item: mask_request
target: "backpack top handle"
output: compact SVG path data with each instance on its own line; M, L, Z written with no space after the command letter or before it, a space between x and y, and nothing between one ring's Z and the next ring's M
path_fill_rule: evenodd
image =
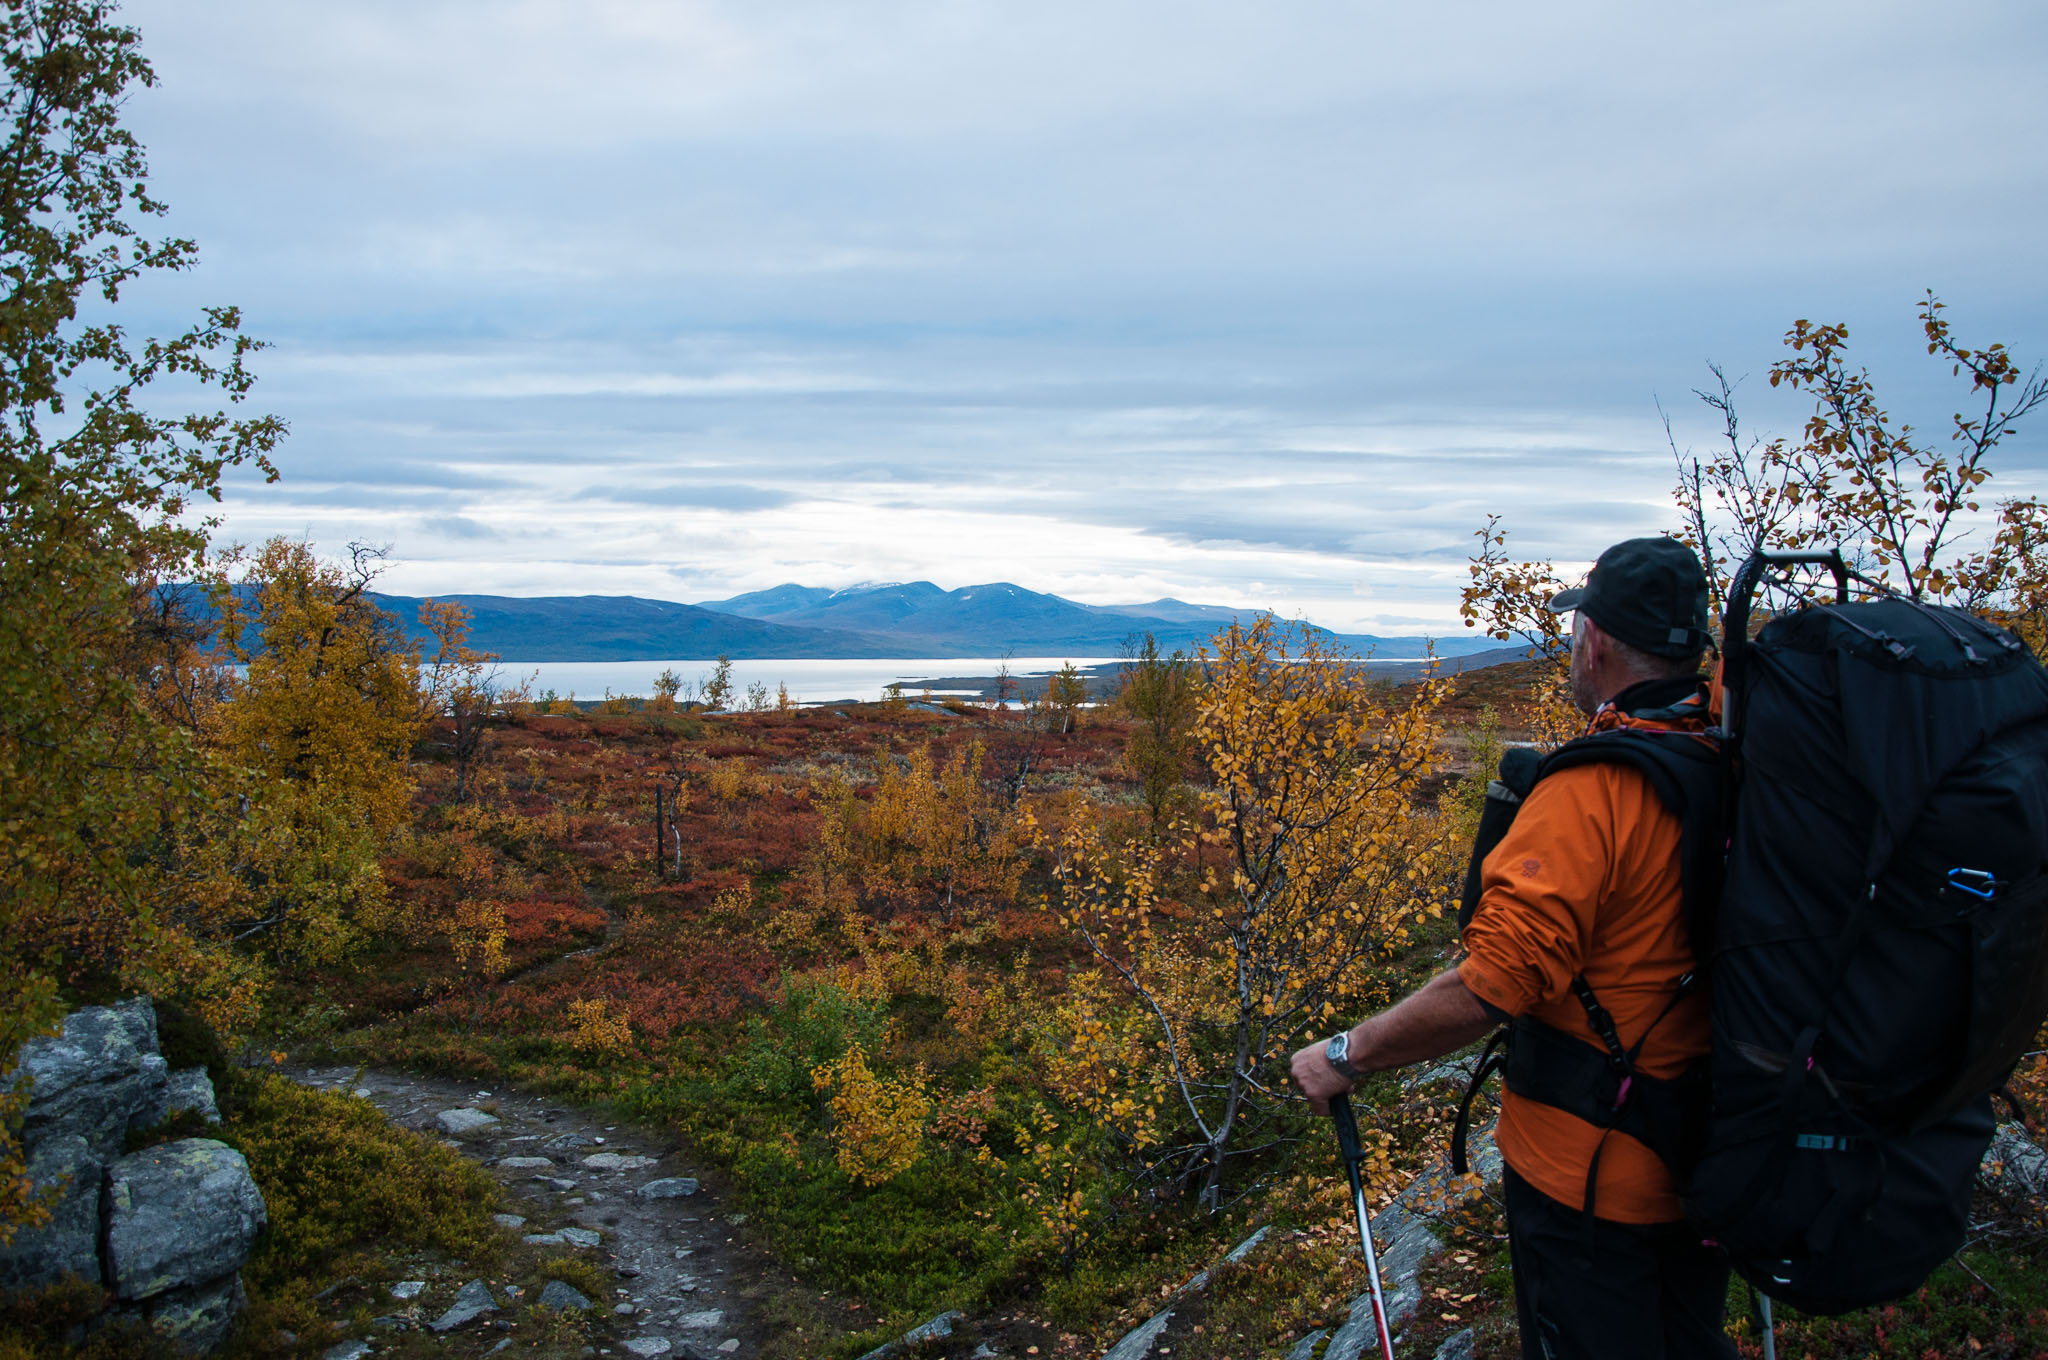
M1749 642L1747 630L1753 596L1768 566L1818 565L1828 567L1836 580L1837 603L1848 603L1851 573L1838 548L1824 551L1793 551L1759 550L1746 559L1733 580L1723 620L1723 729L1732 737L1737 733L1741 673L1746 667Z

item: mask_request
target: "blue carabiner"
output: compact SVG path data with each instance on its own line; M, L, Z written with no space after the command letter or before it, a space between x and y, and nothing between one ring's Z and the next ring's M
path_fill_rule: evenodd
M1982 900L1992 900L1999 889L2006 885L1989 871L1958 867L1950 870L1947 879L1950 886Z

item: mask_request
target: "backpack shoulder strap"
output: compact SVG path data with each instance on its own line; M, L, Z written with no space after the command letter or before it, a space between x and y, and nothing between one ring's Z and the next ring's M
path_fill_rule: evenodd
M1660 802L1681 824L1680 870L1682 898L1695 959L1704 967L1712 939L1726 837L1724 831L1724 761L1718 732L1622 727L1594 733L1567 743L1544 759L1538 773L1539 780L1563 769L1602 763L1624 765L1642 772Z

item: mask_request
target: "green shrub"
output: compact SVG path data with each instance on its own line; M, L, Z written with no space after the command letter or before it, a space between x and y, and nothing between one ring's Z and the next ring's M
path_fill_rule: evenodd
M839 1060L855 1042L871 1053L882 1049L888 1020L884 1001L855 997L831 981L802 979L783 975L784 999L748 1024L747 1037L734 1059L733 1082L743 1096L765 1097L773 1104L816 1110L818 1099L810 1076L814 1068Z
M175 1002L157 999L154 1003L159 1039L159 1050L172 1071L204 1066L217 1089L228 1083L232 1069L230 1057L215 1031L202 1019Z
M268 1206L269 1223L245 1272L245 1280L257 1290L277 1289L354 1245L437 1247L462 1258L488 1257L495 1250L495 1185L487 1174L455 1152L426 1137L392 1125L368 1101L309 1090L276 1075L237 1075L237 1107L217 1135L243 1153Z

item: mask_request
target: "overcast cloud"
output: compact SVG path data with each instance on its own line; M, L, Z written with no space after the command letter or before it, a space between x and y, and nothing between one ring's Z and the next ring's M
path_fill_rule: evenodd
M357 537L395 545L391 588L410 593L630 593L692 601L780 583L927 578L949 587L1000 579L1101 604L1160 596L1268 606L1358 630L1451 629L1471 531L1498 510L1529 550L1580 563L1616 537L1667 527L1670 476L1656 396L1695 443L1711 435L1688 395L1712 357L1741 375L1753 425L1792 430L1805 412L1762 382L1792 319L1845 320L1895 412L1935 428L1955 405L1915 342L1914 301L1935 287L1966 342L2006 339L2024 359L2048 354L2039 241L2048 183L2037 135L2048 109L2048 12L2036 0L1666 7L1619 3L1288 4L715 2L129 0L162 84L131 105L177 228L201 241L201 269L131 296L140 319L166 327L202 302L235 301L265 339L257 401L293 424L278 486L238 483L225 509L229 537L305 534L332 550ZM2048 437L2037 427L2011 452L1997 489L2048 490Z

